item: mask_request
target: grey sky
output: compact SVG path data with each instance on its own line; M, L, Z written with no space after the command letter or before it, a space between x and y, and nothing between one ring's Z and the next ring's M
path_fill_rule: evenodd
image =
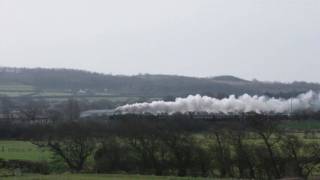
M0 66L47 67L62 67L82 69L107 73L120 74L154 73L167 74L177 74L193 76L210 76L230 74L249 79L255 78L263 80L291 81L295 80L320 81L320 0L314 0L85 0L0 0Z

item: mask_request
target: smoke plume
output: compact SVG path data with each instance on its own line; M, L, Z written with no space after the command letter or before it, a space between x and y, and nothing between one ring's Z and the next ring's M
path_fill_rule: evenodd
M212 98L207 96L195 95L190 95L185 98L176 98L176 100L171 102L159 101L154 101L150 103L142 103L130 104L119 107L116 110L122 113L144 114L145 113L157 114L166 113L166 114L194 112L221 113L227 114L234 113L242 113L253 112L261 114L262 113L287 113L307 110L310 111L320 111L320 93L316 93L310 90L309 92L301 94L294 98L288 99L277 98L264 96L251 96L247 94L242 95L238 97L231 95L227 98L221 99Z

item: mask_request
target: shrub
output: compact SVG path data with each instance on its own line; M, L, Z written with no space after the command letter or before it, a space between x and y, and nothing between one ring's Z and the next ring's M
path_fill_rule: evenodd
M14 169L20 169L25 173L34 173L45 174L49 174L49 167L47 162L36 162L20 160L10 160L4 161L6 160L1 160L0 163L0 168L13 170Z

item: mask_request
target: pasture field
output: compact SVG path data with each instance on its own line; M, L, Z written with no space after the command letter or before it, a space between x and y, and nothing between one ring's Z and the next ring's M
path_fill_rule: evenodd
M16 176L12 177L2 178L0 179L11 180L208 180L211 178L197 178L187 177L183 178L177 177L168 177L152 176L132 175L106 175L86 174L63 174L61 175L25 175L18 177Z
M0 91L9 91L7 92L14 91L19 91L24 92L22 91L28 92L33 91L36 89L32 86L20 84L1 84L0 87Z
M0 96L7 96L13 98L23 97L44 98L45 100L52 101L64 101L72 97L75 97L81 99L86 99L90 101L107 100L114 102L135 102L140 99L137 97L125 96L117 95L106 93L102 93L96 92L93 94L86 94L80 95L82 94L75 95L72 93L66 90L56 90L46 89L41 91L37 91L35 87L25 85L13 84L11 85L0 85Z
M55 97L68 96L72 96L72 93L66 92L60 91L62 92L56 91L46 91L42 92L36 95L38 97Z
M9 97L18 97L25 96L29 96L33 95L33 92L28 92L22 91L20 92L16 91L12 91L8 92L0 91L0 95L3 95Z
M46 161L50 160L51 155L49 151L43 148L40 148L33 144L29 142L25 141L0 141L0 158L6 160L20 160L41 161Z
M92 95L94 96L80 96L77 98L81 99L85 99L89 101L94 101L107 100L113 102L135 102L139 99L137 97L133 97L119 96L112 96L108 95L102 96L96 96Z
M297 130L320 130L320 121L318 120L310 120L306 121L294 121L286 122L281 124L280 127L285 128Z

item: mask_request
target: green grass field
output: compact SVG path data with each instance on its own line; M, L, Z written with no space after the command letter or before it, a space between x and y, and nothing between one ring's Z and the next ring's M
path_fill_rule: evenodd
M285 128L299 130L316 130L320 129L320 121L310 120L306 121L297 121L287 122L280 125L280 127Z
M23 141L0 141L0 157L1 159L10 160L21 160L40 161L46 161L50 160L51 155L49 151L43 148L39 148L35 145L29 142Z

